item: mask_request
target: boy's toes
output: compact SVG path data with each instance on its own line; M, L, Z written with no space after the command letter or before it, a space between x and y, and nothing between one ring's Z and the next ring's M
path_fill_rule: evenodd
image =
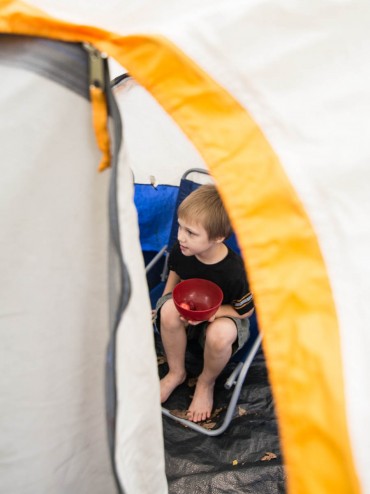
M210 417L210 414L207 412L194 412L190 410L187 410L186 415L187 420L197 423L198 422L202 422L206 420Z

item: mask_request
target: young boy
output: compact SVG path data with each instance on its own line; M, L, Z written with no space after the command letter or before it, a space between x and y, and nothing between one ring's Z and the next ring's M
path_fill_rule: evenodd
M160 332L170 372L160 381L161 403L165 402L176 387L185 381L186 376L185 363L185 354L187 342L187 334L197 332L199 340L204 348L204 360L203 369L198 378L193 399L187 412L187 418L194 422L204 421L211 416L215 381L232 356L245 342L249 334L249 324L248 317L254 312L253 300L248 285L242 259L225 245L224 240L232 233L228 217L217 191L214 185L203 185L187 197L180 205L178 211L178 241L170 253L169 262L169 274L163 295L157 304L157 326ZM215 282L222 289L224 296L222 304L215 315L208 322L185 321L176 310L172 297L172 292L177 283L188 278L202 278Z

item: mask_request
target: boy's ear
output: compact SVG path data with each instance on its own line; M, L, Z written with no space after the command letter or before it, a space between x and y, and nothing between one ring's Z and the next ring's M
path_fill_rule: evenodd
M214 241L217 243L222 243L225 239L227 237L219 237Z

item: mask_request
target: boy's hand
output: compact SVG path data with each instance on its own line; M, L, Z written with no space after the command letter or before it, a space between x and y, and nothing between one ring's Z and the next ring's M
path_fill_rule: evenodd
M180 316L180 319L184 322L193 326L199 325L200 324L206 321L194 321L185 319L183 316ZM208 322L213 322L215 319L215 315L208 319Z
M157 311L154 309L152 309L151 313L152 319L152 323L154 323L155 317L156 319Z
M185 323L186 326L189 325L195 326L201 323L203 321L192 321L187 319L180 315L180 320Z
M191 326L196 326L202 323L204 321L194 321L188 320L188 322L187 320L188 324L193 325Z

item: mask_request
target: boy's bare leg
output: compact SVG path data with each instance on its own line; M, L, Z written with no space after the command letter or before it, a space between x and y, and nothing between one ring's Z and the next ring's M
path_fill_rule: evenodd
M191 421L196 422L203 421L210 418L213 406L214 385L217 378L228 362L232 353L232 345L237 336L236 326L231 319L218 319L207 328L207 334L204 352L204 365L203 370L198 378L193 399L189 407L187 417Z
M161 310L161 337L167 361L169 367L169 371L164 378L160 379L160 385L161 403L164 403L169 397L176 387L183 383L186 377L185 362L185 354L187 341L185 328L184 324L181 320L172 300L168 300L163 306Z

